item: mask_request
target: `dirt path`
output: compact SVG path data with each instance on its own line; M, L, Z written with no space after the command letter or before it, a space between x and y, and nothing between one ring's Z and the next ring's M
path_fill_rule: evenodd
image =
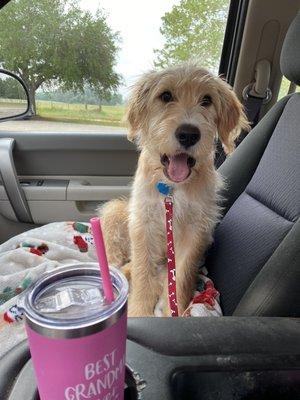
M85 124L62 122L45 121L31 120L18 120L14 121L0 122L0 131L11 131L38 132L79 132L112 133L126 133L126 128L122 127L98 126L100 125Z

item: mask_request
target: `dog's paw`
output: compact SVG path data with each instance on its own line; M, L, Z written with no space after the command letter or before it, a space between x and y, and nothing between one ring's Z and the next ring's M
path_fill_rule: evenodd
M131 276L131 262L126 263L124 266L121 267L121 271L125 276L128 282L130 282Z

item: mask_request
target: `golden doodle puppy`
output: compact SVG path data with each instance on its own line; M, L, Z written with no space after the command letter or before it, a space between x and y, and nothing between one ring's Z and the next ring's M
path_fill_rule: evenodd
M247 129L248 125L241 104L228 84L221 79L194 64L188 63L157 72L152 71L142 76L134 86L128 105L127 118L129 126L128 139L137 143L140 154L131 194L129 200L114 200L107 203L100 212L102 220L109 263L121 267L128 263L125 267L125 272L130 271L131 287L129 301L129 316L151 316L158 315L169 316L167 288L166 243L164 198L157 190L156 185L160 180L173 187L174 211L173 225L176 260L176 277L178 309L180 314L187 308L195 289L197 274L197 265L212 240L212 234L219 216L219 209L217 204L218 192L222 184L221 180L214 166L215 143L217 134L227 154L234 149L234 140L242 129Z

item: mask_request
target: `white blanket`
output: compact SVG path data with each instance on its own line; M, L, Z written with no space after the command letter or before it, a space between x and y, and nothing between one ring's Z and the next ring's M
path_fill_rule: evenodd
M0 357L26 337L24 326L24 318L17 306L18 296L38 279L42 273L67 264L96 261L96 256L89 224L76 222L60 222L46 225L29 231L14 237L0 246ZM199 275L198 289L190 306L185 312L185 316L220 316L222 313L218 302L219 296L212 283L205 275L202 270Z

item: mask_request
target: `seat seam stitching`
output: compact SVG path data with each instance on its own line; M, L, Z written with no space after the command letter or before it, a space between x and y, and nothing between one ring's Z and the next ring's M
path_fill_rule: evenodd
M259 199L252 193L248 192L249 189L246 188L245 192L243 192L260 204L272 212L286 221L293 224L296 222L292 220L287 218L283 215L281 214L276 210L270 207Z

